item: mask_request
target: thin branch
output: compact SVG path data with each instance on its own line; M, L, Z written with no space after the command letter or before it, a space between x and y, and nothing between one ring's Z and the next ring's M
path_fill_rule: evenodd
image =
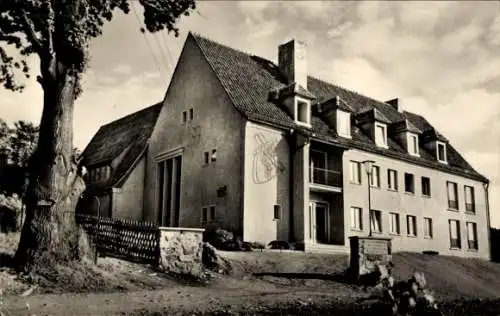
M24 22L23 24L24 30L25 28L26 35L31 43L34 47L37 52L41 53L43 47L41 41L36 32L35 27L33 22L28 16L24 10L22 12L22 17Z

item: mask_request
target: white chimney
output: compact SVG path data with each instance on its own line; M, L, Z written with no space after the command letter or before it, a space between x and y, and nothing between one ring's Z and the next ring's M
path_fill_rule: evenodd
M307 48L305 42L297 40L292 40L279 46L279 54L278 58L279 62L279 69L281 73L285 78L287 84L296 83L306 89L307 89Z

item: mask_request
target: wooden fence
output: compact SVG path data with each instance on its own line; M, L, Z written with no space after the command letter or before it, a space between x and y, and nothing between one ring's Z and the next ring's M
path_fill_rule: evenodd
M106 218L100 217L98 221L97 216L77 214L76 219L78 224L80 224L90 236L91 240L97 248L100 255L109 255L131 261L153 264L157 264L160 256L159 239L159 229L155 224L147 222L125 219Z

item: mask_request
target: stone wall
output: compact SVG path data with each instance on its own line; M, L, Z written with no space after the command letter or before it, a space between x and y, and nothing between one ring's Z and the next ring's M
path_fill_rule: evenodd
M198 276L202 274L203 268L202 260L203 242L203 235L204 229L188 228L160 227L160 269L165 272L182 275Z
M351 252L350 267L355 277L358 278L376 271L378 265L388 265L392 260L391 239L387 238L367 237L353 236L355 237L350 237Z

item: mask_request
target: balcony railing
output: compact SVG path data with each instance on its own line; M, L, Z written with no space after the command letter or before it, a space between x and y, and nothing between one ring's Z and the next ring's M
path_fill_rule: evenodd
M340 171L329 170L325 169L317 168L310 168L309 179L310 183L323 185L327 186L338 187L342 187L342 175Z

